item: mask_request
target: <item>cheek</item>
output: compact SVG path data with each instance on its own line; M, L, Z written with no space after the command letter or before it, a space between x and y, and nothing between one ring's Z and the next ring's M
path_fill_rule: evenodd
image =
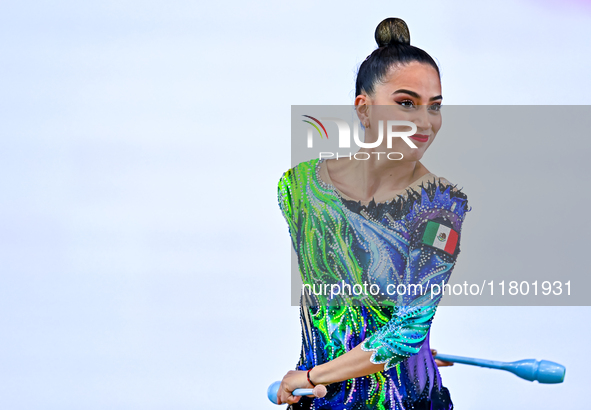
M442 125L442 119L441 115L437 115L439 116L435 116L431 121L431 125L434 133L437 134L437 133L440 129Z

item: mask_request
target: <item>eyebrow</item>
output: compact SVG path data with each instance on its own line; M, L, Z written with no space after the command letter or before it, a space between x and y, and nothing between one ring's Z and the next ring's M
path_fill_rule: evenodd
M395 94L404 93L416 98L420 99L421 97L416 92L404 89L400 89L392 93ZM442 95L438 95L431 98L428 100L431 101L441 99L442 99Z

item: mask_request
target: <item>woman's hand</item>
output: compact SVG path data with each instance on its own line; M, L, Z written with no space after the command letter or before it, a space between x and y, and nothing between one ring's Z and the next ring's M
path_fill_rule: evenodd
M438 367L454 366L453 365L455 364L453 362L438 360L440 359L435 359L435 362ZM437 351L435 349L431 349L431 352L433 356L435 356L437 355Z
M307 371L296 371L290 370L283 378L279 387L277 396L278 404L285 404L283 403L291 404L296 403L300 400L301 396L293 396L292 393L295 389L302 388L315 388L307 381Z

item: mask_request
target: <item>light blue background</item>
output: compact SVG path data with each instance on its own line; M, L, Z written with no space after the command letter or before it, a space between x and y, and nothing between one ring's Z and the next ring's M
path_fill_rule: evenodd
M276 203L276 183L289 162L291 104L350 104L357 65L374 49L373 30L387 16L400 16L410 25L412 43L427 50L440 63L446 104L589 104L591 96L589 39L591 32L591 8L583 2L531 1L484 2L279 2L156 2L152 1L50 2L6 1L0 4L0 361L0 409L274 409L264 396L267 385L295 366L300 348L298 309L290 306L289 235ZM554 360L567 366L566 383L552 386L526 382L508 373L459 365L441 370L457 409L580 408L588 401L587 349L589 308L443 308L436 315L431 344L441 352L501 360L532 358ZM582 128L580 135L567 136L575 151L589 132Z

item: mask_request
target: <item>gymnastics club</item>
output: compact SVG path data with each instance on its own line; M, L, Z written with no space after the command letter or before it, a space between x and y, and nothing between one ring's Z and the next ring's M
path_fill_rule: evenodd
M510 372L525 380L532 381L536 380L540 383L551 384L564 382L565 368L563 365L553 362L544 360L528 359L512 362L503 362L441 354L436 354L435 358L440 360L478 366L482 367L505 370Z
M292 393L293 396L302 396L313 395L317 397L317 398L321 398L325 396L327 392L326 387L322 385L318 385L312 389L305 389L301 388L299 389L295 389ZM277 404L277 394L281 383L280 381L276 381L269 386L267 393L269 400L275 404Z

